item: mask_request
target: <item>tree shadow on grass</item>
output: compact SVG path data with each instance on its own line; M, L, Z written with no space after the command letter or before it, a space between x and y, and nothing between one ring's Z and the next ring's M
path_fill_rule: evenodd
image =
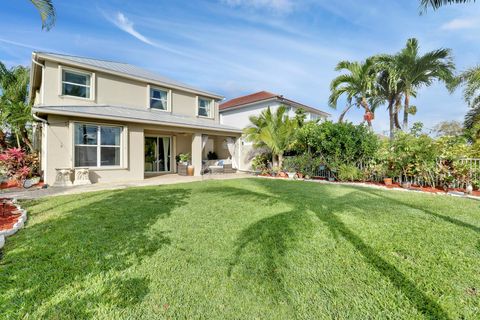
M291 243L289 249L294 249L295 242L290 240L301 235L301 233L288 233L289 226L296 224L298 219L308 210L312 211L329 229L334 237L338 235L346 240L364 257L370 266L390 281L390 283L406 296L419 312L431 319L449 319L448 315L439 304L425 294L409 279L392 264L381 257L376 251L349 228L341 220L335 213L354 208L347 203L360 195L350 194L339 196L330 194L335 200L335 204L331 204L327 201L319 201L317 196L318 186L312 185L309 192L303 192L301 196L284 197L281 191L272 182L257 181L273 194L276 188L278 196L286 204L295 208L291 211L283 213L266 219L244 230L238 240L236 256L240 259L241 253L249 243L255 242L262 248L266 248L262 252L266 261L265 266L271 268L276 266L277 256L281 257L285 250L285 243ZM265 269L263 274L268 275L273 283L280 283L282 279L268 273L269 269ZM363 203L369 206L371 201L378 202L378 199L363 199ZM328 199L329 193L328 188L323 188L323 198ZM275 221L279 221L285 227L280 227ZM283 287L279 284L276 286L280 291ZM281 181L277 183L290 183ZM359 201L354 203L359 206ZM276 253L275 248L280 248Z
M371 266L375 268L380 274L386 278L398 289L405 295L416 308L420 312L431 319L450 319L438 303L431 299L418 289L414 283L406 277L392 264L383 259L372 247L368 245L357 235L344 224L333 212L328 212L328 206L325 212L317 211L317 217L326 224L333 234L338 234L355 247Z
M374 195L385 200L387 200L401 206L405 206L413 209L418 210L424 213L440 219L444 221L455 225L464 228L469 229L475 232L480 233L480 227L474 225L451 217L434 212L426 208L426 206L416 205L398 200L392 196L388 196L381 192L377 190L372 190L362 190L363 194Z
M31 226L11 239L5 255L0 264L0 314L5 314L13 318L20 318L28 314L33 315L38 309L48 315L55 311L58 318L65 318L73 315L62 313L62 306L70 305L79 307L74 297L60 298L77 287L88 288L86 283L95 279L99 282L97 289L101 293L82 298L80 302L85 310L91 309L98 295L104 296L106 292L115 292L113 301L120 301L119 307L126 307L138 303L138 299L120 297L142 297L148 289L145 279L123 280L109 281L115 273L141 263L143 259L152 255L170 242L167 232L152 231L151 227L160 219L168 218L174 209L184 205L189 196L190 190L157 187L153 188L135 188L117 191L97 193L97 197L77 197L78 202L71 202L57 208L55 217ZM35 216L35 206L26 208ZM140 288L134 284L143 284L140 292L136 292Z

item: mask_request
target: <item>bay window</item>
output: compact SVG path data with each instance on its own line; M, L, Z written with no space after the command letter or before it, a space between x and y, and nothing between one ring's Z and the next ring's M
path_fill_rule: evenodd
M122 127L85 124L75 123L74 128L74 167L112 167L121 165L121 143Z

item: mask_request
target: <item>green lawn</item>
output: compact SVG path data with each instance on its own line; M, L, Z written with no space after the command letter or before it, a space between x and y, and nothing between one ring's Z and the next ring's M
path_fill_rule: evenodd
M8 239L0 265L0 318L78 319L83 318L124 319L140 318L149 319L372 319L480 319L480 202L465 199L346 186L252 178L239 180L203 182L90 193L22 203L30 211L29 223L17 235Z

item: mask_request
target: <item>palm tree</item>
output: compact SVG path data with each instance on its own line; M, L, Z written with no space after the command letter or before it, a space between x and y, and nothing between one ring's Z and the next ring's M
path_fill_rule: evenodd
M54 26L56 18L56 14L54 5L52 0L30 0L32 4L36 7L40 14L42 22L42 29L49 30Z
M475 0L421 0L421 6L424 11L425 11L429 8L433 8L435 10L445 5L454 4L460 4L464 3L475 2Z
M460 86L463 86L463 96L465 101L470 108L469 112L466 114L465 119L464 125L466 129L473 129L475 125L480 122L480 65L469 69L461 73L455 80L452 84L451 89L453 90Z
M407 46L396 55L395 60L398 76L403 84L404 105L403 108L403 130L408 131L408 115L415 110L410 105L410 98L414 95L415 91L425 86L430 86L434 81L439 80L449 84L453 79L453 72L455 68L453 63L450 49L440 49L428 52L423 55L419 55L419 45L416 39L412 38L407 40Z
M347 106L341 114L339 121L342 121L345 115L352 106L354 105L365 110L365 114L372 113L372 110L368 102L370 98L375 96L375 85L376 73L374 67L374 60L370 58L362 62L356 62L342 61L338 63L335 69L337 71L345 70L346 72L333 80L330 86L331 94L329 98L329 105L335 109L337 108L338 100L342 95L347 99ZM371 118L366 117L369 126L371 126Z
M296 123L294 119L290 119L286 114L287 110L285 106L280 106L274 113L268 108L262 112L259 116L251 116L250 119L251 125L244 129L247 141L252 141L255 148L266 147L270 149L272 153L272 164L277 156L278 160L278 166L282 168L283 160L283 156L286 151L294 141L294 132L296 127Z
M0 119L2 122L2 130L0 130L0 139L5 137L4 130L10 131L16 139L18 148L23 144L34 150L30 140L27 128L32 119L31 112L31 106L27 103L29 74L29 69L25 67L20 66L7 70L4 65L0 62L0 88L1 92L0 101ZM5 143L0 142L4 148Z

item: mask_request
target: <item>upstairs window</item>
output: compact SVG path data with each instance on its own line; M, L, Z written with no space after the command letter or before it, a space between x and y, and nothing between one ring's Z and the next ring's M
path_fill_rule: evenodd
M91 74L68 70L62 69L62 95L78 97L82 98L91 99Z
M212 100L210 99L198 97L198 116L205 117L212 117Z
M318 114L310 113L310 120L315 121L315 120L319 120L320 118L320 116Z
M162 110L168 111L168 91L166 90L159 89L155 88L151 88L150 91L150 108Z

